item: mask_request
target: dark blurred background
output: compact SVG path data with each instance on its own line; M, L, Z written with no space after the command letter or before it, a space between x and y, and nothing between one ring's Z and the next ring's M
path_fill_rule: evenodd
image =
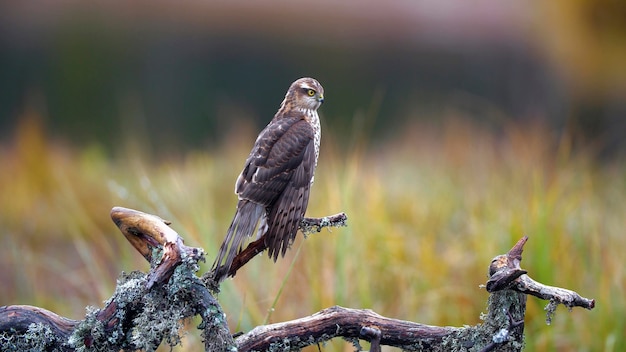
M7 2L0 6L0 136L9 139L24 111L36 111L49 134L80 146L95 143L114 149L122 138L142 138L148 151L182 150L219 144L232 128L252 120L256 131L266 124L274 114L290 82L302 76L314 76L325 86L327 99L322 111L326 131L340 137L357 128L374 142L389 139L410 120L436 120L447 117L471 118L497 129L506 120L541 120L556 132L567 131L581 144L605 154L623 153L626 128L626 2L605 0L500 2L487 0L470 2L362 1L347 3L323 0L313 2L188 1L184 2L122 1Z

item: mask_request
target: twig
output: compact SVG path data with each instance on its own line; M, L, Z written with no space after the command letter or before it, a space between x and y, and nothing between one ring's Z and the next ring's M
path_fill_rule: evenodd
M341 213L319 218L303 218L299 226L299 227L305 236L317 232L321 232L322 229L326 227L342 227L347 226L347 215L342 212Z
M326 227L339 227L346 226L347 220L346 214L342 212L334 215L318 218L304 218L300 223L299 227L305 235L320 231ZM248 244L246 248L235 257L229 271L228 276L235 276L236 272L258 254L268 248L263 238L261 238Z

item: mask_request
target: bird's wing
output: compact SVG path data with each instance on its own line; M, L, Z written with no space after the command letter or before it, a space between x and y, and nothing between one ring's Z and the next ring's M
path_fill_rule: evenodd
M286 184L284 189L274 205L270 210L267 221L268 229L265 236L265 240L268 248L268 255L276 261L279 255L284 256L295 237L300 223L305 214L308 205L311 182L315 167L316 162L314 142L310 142L304 150L302 160L298 166L292 171L291 178Z
M314 172L315 165L314 142L314 130L308 122L297 116L288 116L273 120L260 134L246 162L245 166L236 183L236 191L240 199L245 199L268 207L276 202L289 184L295 188L308 187Z

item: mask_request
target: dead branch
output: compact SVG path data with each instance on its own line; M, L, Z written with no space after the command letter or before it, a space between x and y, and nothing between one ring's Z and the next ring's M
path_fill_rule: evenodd
M161 218L133 210L117 207L111 211L111 217L127 239L152 265L149 273L134 272L120 275L115 292L102 309L90 309L84 320L78 321L65 318L43 309L30 306L12 306L0 307L0 341L2 350L54 350L65 351L154 350L164 341L171 346L179 344L182 321L198 314L202 319L201 328L206 351L239 351L295 350L337 337L344 337L360 349L359 340L371 341L372 352L379 352L381 345L395 346L410 351L522 351L524 320L527 294L550 301L547 321L558 304L573 307L594 308L596 301L582 297L573 291L541 284L531 279L520 266L523 248L528 238L522 238L508 253L495 257L491 263L486 288L489 293L487 313L481 325L461 327L438 327L383 317L369 310L351 309L335 306L310 316L292 321L258 327L234 340L230 334L221 308L203 281L196 276L199 261L204 259L203 249L185 246L181 237ZM332 217L304 220L301 226L304 230L313 228L317 231L324 227L345 224L345 214L338 214ZM263 245L257 244L256 251L260 252ZM239 268L247 262L242 260Z
M311 316L287 322L258 327L234 340L241 351L294 350L329 340L335 337L342 337L352 341L358 347L358 339L372 341L372 350L378 350L379 345L388 345L411 351L477 351L486 352L495 350L502 351L521 351L523 347L523 332L527 293L551 301L550 305L563 304L570 308L576 306L591 309L595 306L594 300L583 298L573 291L543 285L529 278L520 266L523 248L528 238L524 237L508 252L493 259L490 266L490 277L486 285L487 291L491 293L488 302L488 311L482 324L460 328L431 326L383 317L371 311L334 307L323 310Z
M132 245L151 263L151 271L147 274L136 272L121 275L113 297L106 302L104 309L90 309L84 320L80 321L71 320L39 308L27 306L9 306L0 308L0 340L3 350L58 350L63 351L86 350L93 351L141 350L154 351L164 341L172 347L180 342L180 331L183 321L196 315L201 315L205 351L226 351L234 349L234 343L227 327L225 316L216 300L197 276L198 262L204 259L204 250L186 246L176 232L167 226L169 223L156 216L116 206L111 213L112 219Z
M441 344L445 338L459 332L458 328L432 326L394 319L384 317L370 310L345 308L338 306L334 306L307 317L286 322L257 327L251 331L237 338L236 343L240 351L250 351L285 350L297 350L306 346L323 342L335 337L341 337L355 341L362 339L370 341L379 336L379 344L394 346L409 350L421 343L424 349L429 350L435 346Z
M204 261L204 249L185 246L182 238L169 226L171 222L164 220L158 216L141 212L136 210L120 207L114 207L111 211L111 218L126 238L136 250L142 254L147 261L152 263L152 255L153 249L158 248L163 250L162 256L150 272L147 287L149 289L156 283L163 283L168 281L175 268L186 260Z
M59 351L69 351L64 345L80 321L73 320L62 317L50 311L37 307L25 305L0 306L0 350L5 351L16 350L37 350L46 351L50 350ZM21 336L28 336L31 342L30 344L23 344Z
M306 235L316 232L320 232L324 227L339 227L346 226L347 218L346 213L340 213L320 218L304 218L299 225L299 229ZM267 246L263 238L261 238L248 244L248 246L235 257L229 271L227 276L233 277L240 268L246 264L257 255L267 249ZM207 279L212 278L213 274L207 275ZM210 286L217 287L216 283Z
M551 318L558 304L562 304L570 309L574 307L581 307L587 309L593 309L595 306L595 300L582 297L577 293L567 289L545 285L534 280L526 274L528 272L520 268L522 250L529 237L524 236L517 243L507 254L497 256L492 261L490 268L490 278L487 283L486 288L488 292L493 292L505 289L508 289L525 294L531 295L550 302L546 308L547 314L546 320L547 324L551 324Z

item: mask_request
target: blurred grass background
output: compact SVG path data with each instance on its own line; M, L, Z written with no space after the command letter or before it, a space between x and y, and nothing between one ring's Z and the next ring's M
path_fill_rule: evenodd
M302 317L335 304L370 309L387 316L437 325L477 324L488 294L477 286L486 281L486 269L492 257L507 250L523 235L529 235L523 265L534 278L544 283L572 289L598 302L593 311L559 309L551 326L545 326L544 302L530 297L526 320L527 350L557 350L620 351L624 346L625 287L623 219L626 209L626 167L622 161L597 163L591 151L572 152L568 135L553 136L541 125L522 126L512 123L497 135L474 123L454 118L440 126L408 125L404 134L381 148L367 149L358 141L347 149L340 148L331 133L325 138L308 215L321 216L344 210L349 216L349 227L313 235L303 243L300 237L287 257L274 265L265 256L256 258L232 280L227 280L219 297L232 328L246 331L267 320L275 322ZM140 254L134 252L107 216L111 206L122 205L153 213L173 221L173 226L191 245L206 248L211 259L216 252L236 204L231 188L254 134L232 135L231 143L212 153L192 150L179 158L148 160L138 152L108 159L97 147L79 150L46 138L35 118L24 117L13 142L2 146L1 213L2 232L0 304L31 304L80 320L86 305L100 306L112 293L118 272L149 269ZM200 350L196 333L191 333L180 350ZM323 350L351 350L344 341L335 341ZM271 315L270 310L284 279L287 283ZM287 269L293 263L293 273L287 277Z
M323 129L322 151L307 215L321 216L343 211L349 215L349 227L298 239L289 255L274 265L265 257L257 257L224 286L220 298L232 329L247 331L265 321L276 322L303 317L335 304L357 308L371 308L382 315L436 325L474 325L485 308L487 293L477 286L484 283L490 258L508 250L522 235L529 235L522 265L542 283L573 289L598 303L593 311L559 309L550 327L545 325L544 302L529 298L525 331L528 351L620 351L626 349L626 288L624 218L626 211L626 123L625 16L623 4L582 1L531 2L519 5L487 1L450 6L402 1L384 6L364 0L358 8L324 1L303 14L297 4L279 0L272 8L241 2L190 3L174 7L166 2L94 3L87 5L71 1L57 7L10 3L0 4L0 226L0 305L31 304L80 320L86 305L99 306L112 294L119 271L148 270L148 264L126 242L107 215L114 205L130 207L169 219L188 244L208 250L207 270L235 210L234 182L256 136L275 111L289 83L302 75L316 76L326 88L327 101L321 109ZM199 337L192 327L180 351L200 350ZM324 351L353 350L344 340L326 344Z

